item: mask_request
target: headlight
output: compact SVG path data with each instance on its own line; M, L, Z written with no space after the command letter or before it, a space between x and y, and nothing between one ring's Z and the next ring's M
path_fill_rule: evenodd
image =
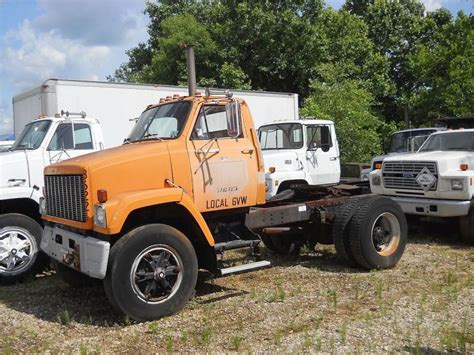
M46 201L45 197L40 197L39 204L39 212L41 215L45 215L47 214L46 205Z
M451 188L453 191L457 191L464 190L464 181L461 179L452 179L451 182Z
M94 205L94 224L99 227L105 228L107 225L106 216L106 212L104 206L101 204L98 204Z
M376 175L377 176L373 176L372 179L372 185L376 186L380 186L381 184L381 177Z

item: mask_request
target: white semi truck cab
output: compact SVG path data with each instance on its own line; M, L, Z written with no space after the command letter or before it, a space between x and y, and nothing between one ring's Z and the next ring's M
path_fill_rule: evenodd
M390 196L401 205L403 211L407 214L442 217L459 217L461 237L466 240L474 242L474 128L464 130L455 130L433 133L420 148L417 153L399 156L388 157L383 161L382 168L374 171L370 175L370 185L373 193Z
M67 113L54 117L44 117L33 121L27 124L18 138L8 151L0 153L0 282L5 283L19 281L34 273L44 266L44 256L38 253L42 232L42 222L39 212L39 200L43 195L44 178L43 173L45 166L67 159L103 149L104 145L101 128L98 120L85 117L85 113L71 114Z
M339 183L341 170L340 169L339 149L335 129L334 122L328 120L302 119L301 120L285 121L264 125L259 128L259 138L263 155L265 169L266 195L267 200L293 185L301 184L314 185L331 185Z

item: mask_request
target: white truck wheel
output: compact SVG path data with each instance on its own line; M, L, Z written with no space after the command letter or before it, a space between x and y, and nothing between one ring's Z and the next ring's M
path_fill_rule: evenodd
M44 253L40 252L39 247L42 235L43 229L36 221L29 217L21 214L13 213L0 216L0 282L5 284L19 282L33 276L44 269L47 263L48 259Z

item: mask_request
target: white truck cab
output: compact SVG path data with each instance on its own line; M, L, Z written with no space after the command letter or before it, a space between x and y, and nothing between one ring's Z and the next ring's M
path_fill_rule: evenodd
M297 120L277 122L259 127L259 136L266 172L266 198L270 198L295 184L322 185L330 185L339 183L341 170L340 171L339 149L335 129L334 122L327 120L303 119Z
M371 160L370 168L364 169L361 171L360 180L364 181L368 181L370 172L377 169L380 169L385 158L396 155L402 155L416 152L430 135L436 132L446 130L444 127L432 127L430 128L416 128L403 130L392 133L387 144L384 143L384 148L385 154L376 156Z
M13 282L21 280L38 270L41 265L41 257L38 253L42 232L42 224L39 212L39 200L42 196L44 183L43 172L45 166L67 159L103 149L104 145L101 128L98 120L87 118L84 113L76 114L67 113L62 116L41 118L27 124L18 138L9 150L0 153L0 282Z
M383 161L382 168L370 173L370 185L373 193L390 196L399 203L405 213L410 214L441 217L460 217L461 237L474 242L474 129L466 129L464 130L453 130L433 133L420 148L417 153L398 156L388 157Z

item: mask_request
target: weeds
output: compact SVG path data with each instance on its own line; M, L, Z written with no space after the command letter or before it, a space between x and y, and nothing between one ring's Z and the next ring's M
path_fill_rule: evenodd
M279 286L276 291L271 294L267 301L270 303L277 302L283 302L286 298L286 292Z
M281 332L278 330L277 329L274 333L273 337L274 343L276 346L280 346L281 344Z
M341 337L341 341L344 345L346 343L347 337L347 325L345 322L338 331L339 331Z
M68 310L65 310L59 314L58 315L57 317L58 321L61 325L68 326L70 323L72 319L71 318Z
M335 313L336 311L337 313L337 291L332 289L328 290L327 289L326 295L328 299L331 303L333 307Z
M157 322L154 321L148 324L148 330L152 333L156 333L154 334L158 333L159 329L159 326Z
M168 335L167 335L165 339L166 339L166 350L168 353L172 353L174 348L174 341L172 336Z
M241 347L242 342L242 338L238 336L231 336L230 341L231 348L232 350L236 350L238 351Z

